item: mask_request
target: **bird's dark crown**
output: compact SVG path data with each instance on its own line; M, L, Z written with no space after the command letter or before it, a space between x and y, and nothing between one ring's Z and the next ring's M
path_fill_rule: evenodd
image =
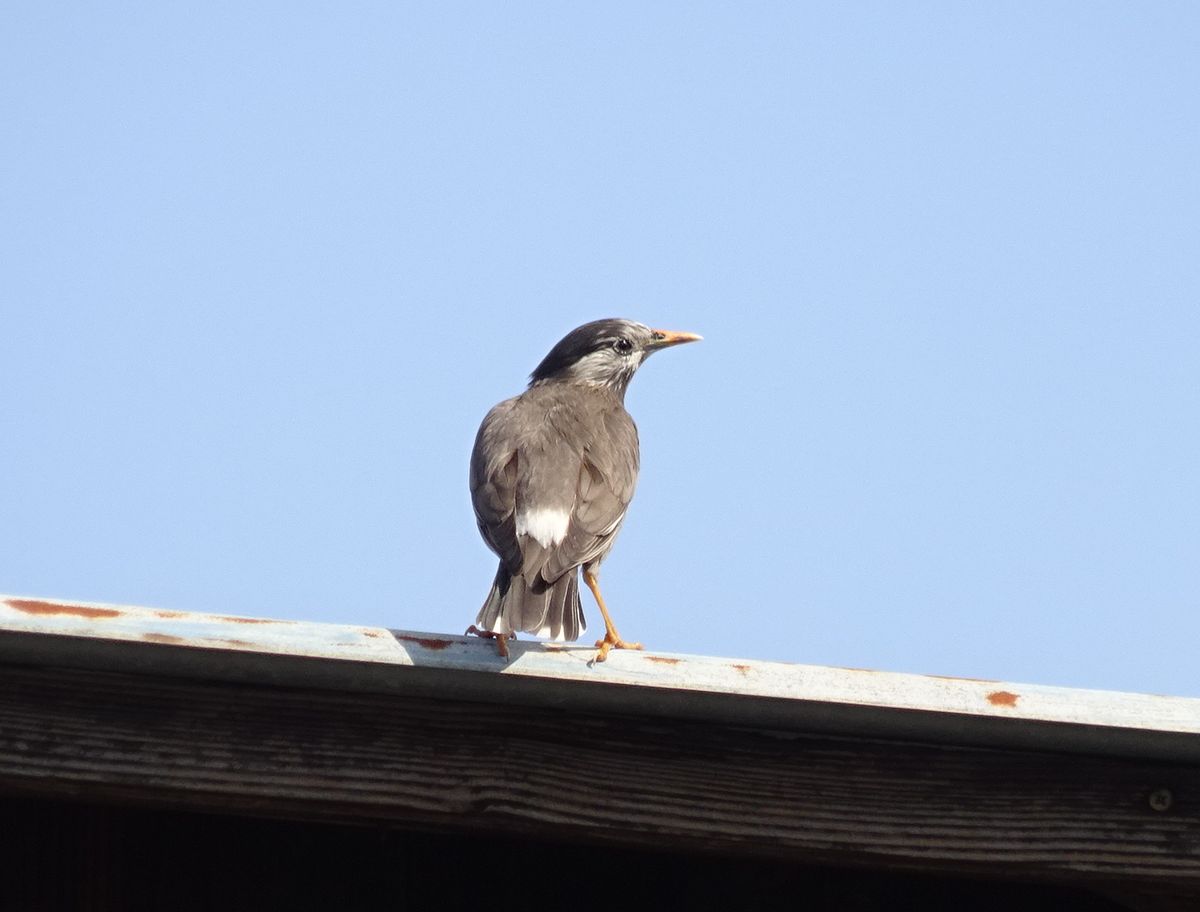
M589 355L609 351L626 357L612 359L612 371L614 375L631 374L636 368L647 345L654 337L654 331L640 323L620 318L607 318L586 323L573 330L557 343L530 375L531 384L557 378L567 378L575 367ZM630 365L628 357L636 354Z

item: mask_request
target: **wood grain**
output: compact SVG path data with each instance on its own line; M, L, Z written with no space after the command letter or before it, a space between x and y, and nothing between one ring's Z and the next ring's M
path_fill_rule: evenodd
M64 669L0 666L0 789L24 793L119 798L126 802L321 820L365 820L456 829L506 831L637 846L671 845L833 863L1168 889L1200 897L1200 770L1192 766L814 736L757 728L376 694L352 694ZM1169 808L1153 810L1151 795L1169 795Z

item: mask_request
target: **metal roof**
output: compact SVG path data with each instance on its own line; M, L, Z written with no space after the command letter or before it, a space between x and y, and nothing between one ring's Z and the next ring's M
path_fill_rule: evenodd
M1100 691L972 679L653 652L614 652L604 664L593 664L594 646L523 641L511 643L511 661L504 663L491 642L466 637L359 626L199 613L0 595L0 661L370 692L404 692L482 701L513 702L751 724L853 736L1186 761L1200 760L1200 699Z

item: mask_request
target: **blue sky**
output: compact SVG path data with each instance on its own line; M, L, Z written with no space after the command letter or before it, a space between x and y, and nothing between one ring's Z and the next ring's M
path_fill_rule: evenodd
M0 387L0 592L461 633L475 615L495 568L474 526L465 478L477 422L577 323L612 315L705 335L705 342L656 356L635 378L627 403L642 429L643 478L602 580L621 632L656 649L1200 696L1200 92L1200 8L1188 3L834 4L40 4L10 3L0 35L0 300L6 365Z

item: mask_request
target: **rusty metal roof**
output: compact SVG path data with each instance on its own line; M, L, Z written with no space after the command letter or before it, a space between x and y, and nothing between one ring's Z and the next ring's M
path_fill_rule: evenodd
M0 661L128 671L219 680L243 680L328 689L418 693L484 701L522 701L571 709L620 709L631 713L750 723L788 729L944 743L1042 749L1166 760L1200 760L1200 699L1075 689L1050 686L654 652L614 652L606 663L592 664L595 649L591 645L513 642L509 663L499 658L492 643L460 636L357 626L0 596Z

